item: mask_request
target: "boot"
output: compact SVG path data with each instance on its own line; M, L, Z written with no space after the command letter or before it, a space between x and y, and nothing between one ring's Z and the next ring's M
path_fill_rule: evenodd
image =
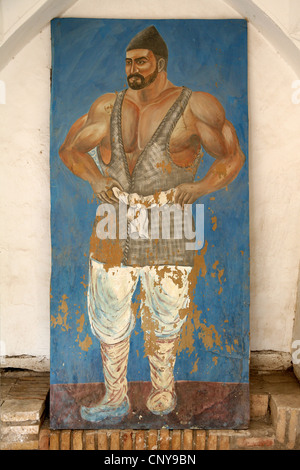
M101 352L106 392L104 397L100 403L93 407L81 406L81 415L83 419L93 422L101 421L107 418L121 418L127 414L129 410L129 400L127 394L127 369L129 349L129 337L117 344L109 345L101 342Z
M147 408L154 414L159 415L165 415L174 410L177 402L175 390L174 374L173 374L176 356L175 346L177 339L170 339L166 340L156 340L156 348L154 353L149 355L150 372L152 385L152 389L146 403Z

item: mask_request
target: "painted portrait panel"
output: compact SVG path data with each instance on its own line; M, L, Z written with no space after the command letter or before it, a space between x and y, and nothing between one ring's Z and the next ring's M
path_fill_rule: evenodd
M125 20L65 18L52 20L51 185L52 277L51 282L51 388L50 407L51 427L57 429L168 428L238 429L247 428L249 419L249 225L248 200L247 22L243 20Z

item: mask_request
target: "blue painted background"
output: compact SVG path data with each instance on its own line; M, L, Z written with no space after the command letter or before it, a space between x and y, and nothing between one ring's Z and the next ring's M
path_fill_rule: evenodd
M88 183L73 175L59 159L58 150L73 122L87 112L96 98L105 93L123 90L126 85L125 66L125 49L130 40L137 32L150 25L154 24L166 41L169 50L168 79L176 85L189 87L193 90L211 93L222 103L228 120L232 122L247 160L238 177L228 188L200 199L205 206L205 238L209 245L205 257L207 276L199 277L194 302L202 312L200 321L208 326L214 325L221 338L222 348L214 344L212 348L207 348L198 336L199 330L194 332L194 352L184 351L176 360L175 379L226 382L248 382L249 338L249 270L248 161L247 57L247 23L243 20L112 20L67 18L52 20L52 72L51 133L51 216L52 250L51 315L57 319L62 298L64 294L68 305L67 326L51 324L51 383L85 383L103 381L99 344L90 329L86 305L86 286L88 282L88 263L89 241L97 204L91 202L93 193ZM128 380L149 380L149 361L144 357L143 336L138 319L136 333L132 335L128 374ZM206 154L197 175L202 177L214 160ZM219 260L218 269L224 269L222 294L218 294L220 286L213 264ZM78 345L88 335L93 341L87 352ZM78 333L78 319L82 312L86 316L83 331ZM212 230L211 216L217 216L217 230ZM235 346L230 354L225 346ZM197 371L191 373L197 359ZM215 272L215 279L210 275Z

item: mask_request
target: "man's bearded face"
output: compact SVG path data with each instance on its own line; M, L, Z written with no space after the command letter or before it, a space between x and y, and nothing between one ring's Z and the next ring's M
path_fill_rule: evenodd
M126 58L126 67L127 81L130 88L134 90L140 90L148 86L155 81L158 74L158 67L156 59L154 55L151 51L147 50L137 49L139 50L128 51Z
M139 73L135 73L131 74L127 77L127 81L130 88L134 90L140 90L146 87L152 83L153 83L156 78L158 74L158 69L156 66L156 70L151 74L145 77Z

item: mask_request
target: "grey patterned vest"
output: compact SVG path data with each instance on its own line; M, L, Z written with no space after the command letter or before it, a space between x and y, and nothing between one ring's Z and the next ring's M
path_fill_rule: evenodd
M130 174L123 144L121 118L122 105L126 91L124 90L118 93L111 116L111 161L106 165L99 155L99 163L102 173L118 181L126 192L138 194L144 196L152 195L159 191L166 191L183 183L189 183L194 181L195 175L201 159L200 153L190 167L180 167L173 162L170 156L169 145L172 132L183 113L192 93L190 89L183 87L182 92L169 110L139 157L132 173ZM192 266L195 252L186 249L186 242L192 242L184 237L184 232L181 239L175 237L171 212L170 238L147 239L141 238L133 239L128 235L126 240L120 240L123 252L123 264L130 266L163 265ZM151 230L151 210L148 210L149 216L149 225Z

